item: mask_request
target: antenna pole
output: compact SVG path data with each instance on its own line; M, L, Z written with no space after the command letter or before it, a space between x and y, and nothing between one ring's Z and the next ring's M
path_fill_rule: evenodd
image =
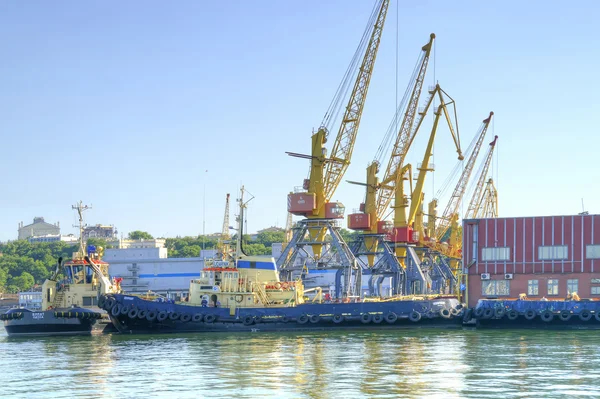
M85 256L84 243L83 237L84 223L83 212L86 210L91 209L91 206L83 205L82 201L80 200L77 204L72 206L72 209L77 210L79 219L79 225L73 225L73 227L79 227L80 240L80 247L81 257Z

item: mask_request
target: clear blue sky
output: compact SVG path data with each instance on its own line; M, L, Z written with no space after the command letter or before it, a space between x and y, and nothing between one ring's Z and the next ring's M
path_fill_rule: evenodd
M286 156L285 151L309 153L312 128L317 128L355 49L374 1L288 1L130 1L126 2L36 1L7 1L0 3L0 112L2 191L0 198L0 240L16 239L18 222L31 223L34 216L44 216L48 222L60 221L65 233L74 232L75 215L70 207L80 199L94 207L87 215L88 224L114 224L123 233L139 229L157 236L195 235L202 233L204 208L207 234L220 230L227 191L235 198L241 183L256 197L249 205L249 231L286 223L286 194L307 176L308 161ZM436 32L435 78L457 102L462 140L465 147L490 111L496 112L491 132L500 136L494 174L498 179L501 216L580 213L582 197L589 212L600 213L600 189L595 182L600 142L597 133L599 46L596 32L600 5L594 1L400 2L392 1L353 157L344 180L365 180L365 166L372 160L395 110L396 17L398 13L399 89L403 92L422 45ZM435 151L436 175L427 181L426 196L437 190L456 161L447 130L441 128ZM342 183L335 195L351 212L363 199L362 187ZM422 156L422 140L416 143L409 160L416 163ZM426 81L434 83L432 63Z

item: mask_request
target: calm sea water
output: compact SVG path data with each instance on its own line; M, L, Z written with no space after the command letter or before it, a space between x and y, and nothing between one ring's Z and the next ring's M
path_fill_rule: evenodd
M451 331L415 330L308 333L271 333L137 336L99 335L88 337L9 338L0 326L0 397L13 398L351 398L551 398L600 397L600 331L481 331L463 330Z

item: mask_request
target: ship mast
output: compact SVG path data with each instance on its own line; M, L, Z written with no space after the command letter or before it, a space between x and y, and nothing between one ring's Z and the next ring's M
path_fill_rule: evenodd
M79 227L79 231L80 237L79 241L80 247L80 256L83 257L86 255L84 245L83 232L84 228L83 217L83 212L91 208L91 206L83 205L81 199L76 205L72 205L72 209L77 210L79 218L79 226L75 225L72 227Z
M248 200L244 202L244 196L245 190L243 185L240 190L241 192L238 201L240 209L237 218L237 234L236 245L235 258L239 259L241 255L246 255L244 251L242 242L243 240L243 234L245 215L245 210L248 203L255 197L253 196Z

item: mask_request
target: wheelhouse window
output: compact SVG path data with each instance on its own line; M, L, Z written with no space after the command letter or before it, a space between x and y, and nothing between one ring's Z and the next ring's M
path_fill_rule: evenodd
M482 282L482 294L485 296L506 296L510 295L510 280L487 280Z
M510 247L483 247L482 250L482 261L506 261L510 260Z
M539 280L528 280L528 288L527 295L534 296L538 296L539 294Z
M538 249L538 260L564 260L568 259L568 248L565 244L564 246L540 246Z
M557 279L549 279L547 282L548 291L548 295L557 296L559 293L559 289L558 284L559 280Z

